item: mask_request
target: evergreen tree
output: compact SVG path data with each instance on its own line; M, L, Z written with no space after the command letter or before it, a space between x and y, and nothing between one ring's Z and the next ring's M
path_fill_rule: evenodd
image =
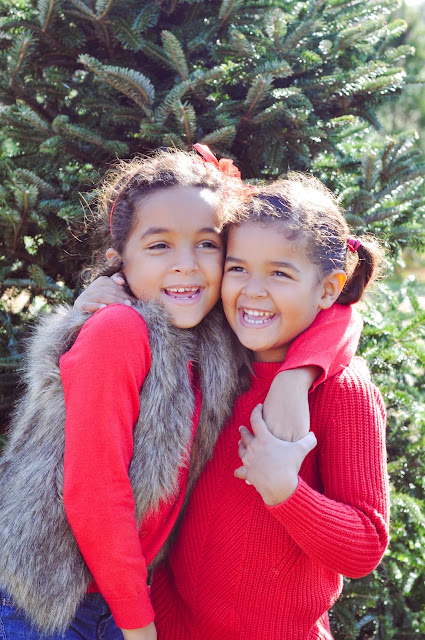
M82 203L89 207L93 186L116 157L131 157L168 144L189 150L195 141L209 145L216 154L233 158L246 179L272 179L290 170L311 171L339 194L350 223L357 229L377 233L386 243L395 261L402 246L424 247L424 166L413 144L413 135L382 133L378 115L381 106L401 92L405 79L404 60L411 47L397 43L407 25L392 15L397 0L145 0L0 0L0 411L4 419L16 393L16 372L25 325L42 307L73 298L77 273L84 261L85 224ZM411 293L412 312L401 313L397 294L385 293L381 299L382 315L377 321L373 308L368 313L363 349L384 390L390 413L390 450L395 492L395 544L383 565L365 581L347 582L345 595L334 612L337 638L400 638L425 637L424 602L420 589L425 573L414 545L425 538L423 466L415 457L424 450L424 418L418 407L425 360L423 345L412 336L423 335L424 317Z

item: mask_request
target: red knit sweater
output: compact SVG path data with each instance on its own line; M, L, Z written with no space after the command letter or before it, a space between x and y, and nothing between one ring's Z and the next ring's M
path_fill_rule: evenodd
M135 519L133 495L127 472L132 457L133 429L139 413L139 393L150 367L151 354L146 324L135 310L122 305L112 305L95 313L85 324L72 348L61 357L60 366L66 406L66 435L64 501L67 516L83 556L96 582L89 591L100 591L109 605L118 627L130 629L148 625L154 617L146 582L147 567L166 539L182 505L188 470L183 468L180 475L180 493L175 503L167 502L153 517L144 519L139 533ZM294 342L281 369L288 369L311 364L317 365L322 371L319 381L343 368L350 360L357 346L362 324L360 316L349 307L334 304L331 309L321 312L309 329ZM197 426L200 408L200 392L196 389L196 408L192 428Z
M346 370L323 383L310 396L311 425L319 444L306 458L300 470L299 486L289 499L276 507L267 507L254 487L234 477L233 472L241 464L238 455L239 425L249 426L249 418L253 407L264 399L280 363L254 363L256 376L250 390L237 401L232 417L218 440L213 460L208 463L193 493L177 540L167 564L155 572L151 591L159 640L307 640L331 638L326 612L336 600L342 588L342 575L356 578L368 574L380 561L388 542L388 490L385 447L385 413L381 396L371 382L366 365L357 357Z

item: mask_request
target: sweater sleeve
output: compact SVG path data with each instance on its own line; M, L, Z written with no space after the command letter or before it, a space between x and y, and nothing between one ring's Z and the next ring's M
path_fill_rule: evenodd
M319 411L321 426L317 426L318 443L316 452L323 489L323 493L313 489L300 477L297 490L286 501L279 505L267 508L285 527L288 532L305 553L331 570L352 578L361 577L371 572L381 560L388 543L389 509L389 494L386 464L385 435L385 411L382 399L378 391L366 376L357 376L346 372L324 384L313 401L312 415ZM307 464L308 456L303 464Z
M150 353L148 331L145 322L135 310L123 305L113 305L97 312L87 320L72 348L61 357L60 368L66 405L64 484L64 503L67 517L83 556L119 627L124 628L137 628L150 624L154 616L148 593L146 564L141 549L135 514L134 500L128 472L133 450L133 429L139 415L139 392L150 366Z
M335 303L331 308L321 311L309 328L296 338L290 347L284 363L278 372L310 365L314 365L320 369L320 374L310 390L313 390L326 379L338 373L349 364L357 349L363 324L360 314L350 305L343 305Z

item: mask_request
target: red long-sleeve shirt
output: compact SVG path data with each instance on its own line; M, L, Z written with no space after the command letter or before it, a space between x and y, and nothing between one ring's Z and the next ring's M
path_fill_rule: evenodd
M135 521L133 496L128 476L128 470L133 450L133 429L139 413L139 393L150 366L149 336L145 322L135 310L122 305L111 305L93 315L85 324L72 348L61 358L60 367L66 406L66 438L64 500L67 516L81 551L96 582L89 591L100 591L107 602L118 626L131 629L147 625L155 618L146 585L147 567L162 545L175 521L183 500L187 469L181 469L179 497L174 504L166 503L158 512L157 517L145 519L139 532ZM288 369L313 364L322 369L320 380L341 370L350 360L356 348L361 329L361 318L349 307L334 305L331 309L320 313L312 326L294 342L281 369ZM196 408L192 423L195 430L199 418L200 394L196 389Z
M153 559L167 538L181 508L187 479L187 466L181 469L179 477L179 492L175 501L165 501L155 513L146 515L138 531L135 516L135 506L128 471L133 451L133 429L139 414L139 393L150 367L151 357L147 325L135 310L123 305L112 305L94 314L87 320L73 346L60 360L60 369L64 390L66 410L65 436L64 501L67 516L83 556L95 580L89 591L100 591L109 605L117 625L123 628L137 628L149 624L154 616L147 588L147 566ZM200 408L200 394L197 390L193 427L197 426Z

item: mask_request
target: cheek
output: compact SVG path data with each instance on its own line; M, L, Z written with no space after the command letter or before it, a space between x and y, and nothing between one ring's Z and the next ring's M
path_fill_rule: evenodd
M209 282L210 286L220 289L222 285L223 273L223 261L221 257L216 257L210 261L204 267L206 271L208 277L207 278Z
M230 278L225 275L223 278L221 290L221 295L224 309L229 309L234 305L236 297L236 287L234 282Z

